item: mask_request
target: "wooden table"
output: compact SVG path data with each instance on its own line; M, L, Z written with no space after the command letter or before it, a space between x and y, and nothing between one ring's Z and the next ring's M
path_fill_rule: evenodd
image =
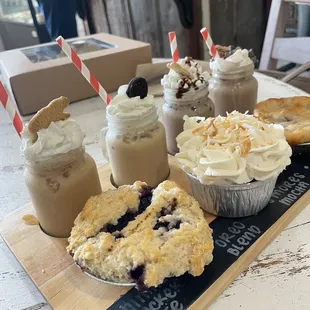
M249 267L218 299L210 308L215 310L222 309L309 309L310 299L309 291L310 283L310 236L308 232L310 225L310 207L303 211ZM0 169L1 173L0 184L0 221L5 215L29 202L29 197L23 182L23 162L19 154L20 141L14 131L4 111L0 108ZM48 305L19 265L4 243L0 239L0 309L25 309L29 310L42 309L49 309ZM106 125L104 106L99 98L93 98L84 101L72 104L68 109L72 116L81 126L86 135L85 142L87 151L94 157L98 166L105 164L99 144L99 130ZM308 95L303 92L291 86L260 74L256 74L259 84L259 93L258 100L263 100L269 97ZM157 99L156 103L161 107L162 99Z

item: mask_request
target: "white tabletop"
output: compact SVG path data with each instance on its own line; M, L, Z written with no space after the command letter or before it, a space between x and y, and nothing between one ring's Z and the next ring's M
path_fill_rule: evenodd
M241 309L251 310L270 309L310 309L310 299L310 210L308 206L263 252L249 267L246 271L239 276L224 292L211 307L212 310ZM20 141L13 128L4 110L0 108L0 169L1 173L0 184L0 222L6 215L30 201L23 179L23 162L19 154ZM12 254L0 237L0 310L12 309L16 310L28 308L26 310L50 309L46 302ZM79 123L86 134L85 143L87 151L94 157L98 166L106 163L102 156L99 144L99 131L106 124L105 117L105 107L101 100L98 97L71 104L68 109L74 119ZM273 97L286 97L300 95L310 95L293 87L261 74L256 74L259 84L259 90L258 101ZM160 111L162 98L156 99Z

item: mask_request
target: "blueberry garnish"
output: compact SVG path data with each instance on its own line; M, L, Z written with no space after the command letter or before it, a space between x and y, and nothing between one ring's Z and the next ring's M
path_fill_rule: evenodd
M147 82L144 78L138 77L134 78L129 82L129 84L126 93L129 98L140 96L141 99L145 98L147 96L148 92L148 86Z

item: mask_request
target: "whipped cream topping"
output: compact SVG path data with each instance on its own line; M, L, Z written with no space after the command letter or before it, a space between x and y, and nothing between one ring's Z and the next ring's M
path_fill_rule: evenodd
M117 95L112 99L107 109L108 114L113 116L117 116L121 118L136 117L140 115L143 115L154 108L154 95L147 95L145 98L141 99L140 96L132 97L133 98L128 97L126 93L128 85L123 85L119 87Z
M177 63L191 72L193 76L193 79L184 78L183 76L171 69L168 74L166 74L161 80L162 87L171 89L178 90L179 88L188 89L192 88L194 90L198 88L205 87L208 85L208 80L210 79L210 75L207 71L203 72L201 65L197 61L193 60L189 58L181 59Z
M51 122L50 126L45 129L40 129L38 132L38 139L34 142L35 138L33 134L28 130L28 126L26 125L21 133L22 139L21 152L24 158L31 160L42 160L47 159L55 155L62 154L66 153L70 151L78 148L82 146L83 140L85 136L80 127L75 121L69 118L69 119L62 121Z
M210 67L212 71L216 71L227 72L236 70L242 67L247 66L251 64L253 65L253 62L249 56L249 51L246 49L237 49L232 55L224 59L225 58L216 58L211 61L210 62Z
M290 158L292 151L284 136L284 129L281 125L275 124L267 124L263 122L251 115L244 114L234 111L225 117L219 116L215 118L191 117L184 116L184 131L177 137L177 141L180 152L176 154L176 158L184 171L191 174L199 179L202 184L241 184L250 182L253 180L266 180L270 178L276 177L291 163Z

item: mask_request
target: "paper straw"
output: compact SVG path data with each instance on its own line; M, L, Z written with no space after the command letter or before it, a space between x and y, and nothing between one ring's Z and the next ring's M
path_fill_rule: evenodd
M177 46L177 41L175 32L169 32L168 34L169 38L171 53L173 62L177 62L179 59L179 54Z
M76 67L82 74L85 78L91 85L107 105L110 103L111 99L110 95L108 94L102 86L97 80L94 76L89 70L85 64L76 53L70 46L66 40L61 36L60 36L55 40L64 52L69 58Z
M21 133L23 129L23 124L18 114L15 109L13 104L9 99L8 93L6 91L2 83L0 81L0 100L8 115L13 124L14 127L18 135L21 136Z
M200 31L203 38L205 42L208 47L210 55L215 58L219 58L219 55L217 51L216 47L213 42L209 32L208 32L207 28L202 28Z

